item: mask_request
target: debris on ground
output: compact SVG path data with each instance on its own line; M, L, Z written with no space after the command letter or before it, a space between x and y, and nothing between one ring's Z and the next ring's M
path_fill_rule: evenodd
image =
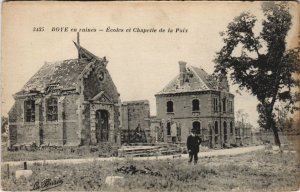
M154 171L150 168L146 166L144 166L144 169L137 169L137 167L133 165L129 165L131 166L123 166L117 169L116 172L119 173L130 175L139 174L147 175L158 176L162 176L160 172L156 171Z

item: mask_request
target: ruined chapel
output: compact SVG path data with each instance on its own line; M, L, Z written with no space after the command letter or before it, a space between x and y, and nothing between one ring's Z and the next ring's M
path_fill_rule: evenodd
M34 142L39 146L44 145L74 146L83 145L96 144L100 142L119 142L120 136L120 121L119 109L121 105L118 92L106 67L108 63L105 57L101 58L96 56L81 46L78 38L77 42L74 43L78 51L78 58L50 63L46 62L32 78L25 84L21 90L14 95L15 102L9 113L9 145L22 145Z

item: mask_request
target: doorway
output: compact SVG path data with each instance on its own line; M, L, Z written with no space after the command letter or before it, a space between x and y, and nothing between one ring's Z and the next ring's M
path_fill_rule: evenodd
M227 123L225 120L223 124L224 132L223 130L224 136L224 143L227 143L227 138L228 140L227 133Z
M192 124L193 129L196 130L196 134L198 134L198 135L202 133L200 131L201 127L201 123L198 121L194 121Z
M97 110L96 113L96 135L97 143L102 142L106 142L108 141L109 133L109 125L108 123L109 115L108 111L104 110Z
M218 127L218 121L215 121L214 127L215 139L215 145L216 147L219 143L219 127L218 129L219 125Z

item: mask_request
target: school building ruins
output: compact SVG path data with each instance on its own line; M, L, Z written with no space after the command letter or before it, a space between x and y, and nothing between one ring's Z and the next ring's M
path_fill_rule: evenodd
M50 63L45 63L38 71L24 86L21 90L14 95L15 102L9 113L9 146L15 146L28 145L34 142L38 146L69 146L94 145L105 142L118 143L144 143L148 142L184 143L192 128L196 129L203 139L205 146L217 148L236 144L236 137L234 121L234 95L229 92L229 87L226 77L220 78L208 74L201 68L189 66L184 62L179 62L179 74L156 95L157 116L150 116L150 108L148 100L121 102L119 93L106 67L108 63L105 57L101 58L96 56L80 45L79 36L77 42L74 42L79 58Z

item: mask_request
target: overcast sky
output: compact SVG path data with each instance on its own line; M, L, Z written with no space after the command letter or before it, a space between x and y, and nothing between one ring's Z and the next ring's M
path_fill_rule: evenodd
M258 16L258 24L255 30L259 31L261 27L259 23L262 17L262 13L260 9L260 3L238 2L168 2L145 3L137 2L133 3L125 2L121 3L113 2L40 2L26 2L19 3L11 2L4 5L2 43L3 41L2 52L2 112L5 116L14 102L12 97L39 69L46 62L77 58L77 51L72 41L76 41L76 32L51 32L51 27L69 26L68 27L105 29L104 31L81 33L81 45L99 57L106 56L109 62L107 67L115 83L123 101L146 99L150 101L151 115L156 115L155 94L177 75L179 71L178 61L182 60L193 66L200 66L209 73L213 73L215 52L223 46L219 33L225 30L228 23L243 11L249 11ZM256 98L242 91L242 96L236 94L235 101L235 110L242 109L249 114L249 119L252 124L257 125ZM132 33L104 32L108 25L112 28L165 28L176 28L187 29L187 33ZM288 45L293 46L292 38L296 38L298 26L294 18L292 29L289 34ZM33 32L33 27L45 26L45 32ZM296 16L296 3L292 9L292 14ZM236 86L231 86L231 92L235 94Z

